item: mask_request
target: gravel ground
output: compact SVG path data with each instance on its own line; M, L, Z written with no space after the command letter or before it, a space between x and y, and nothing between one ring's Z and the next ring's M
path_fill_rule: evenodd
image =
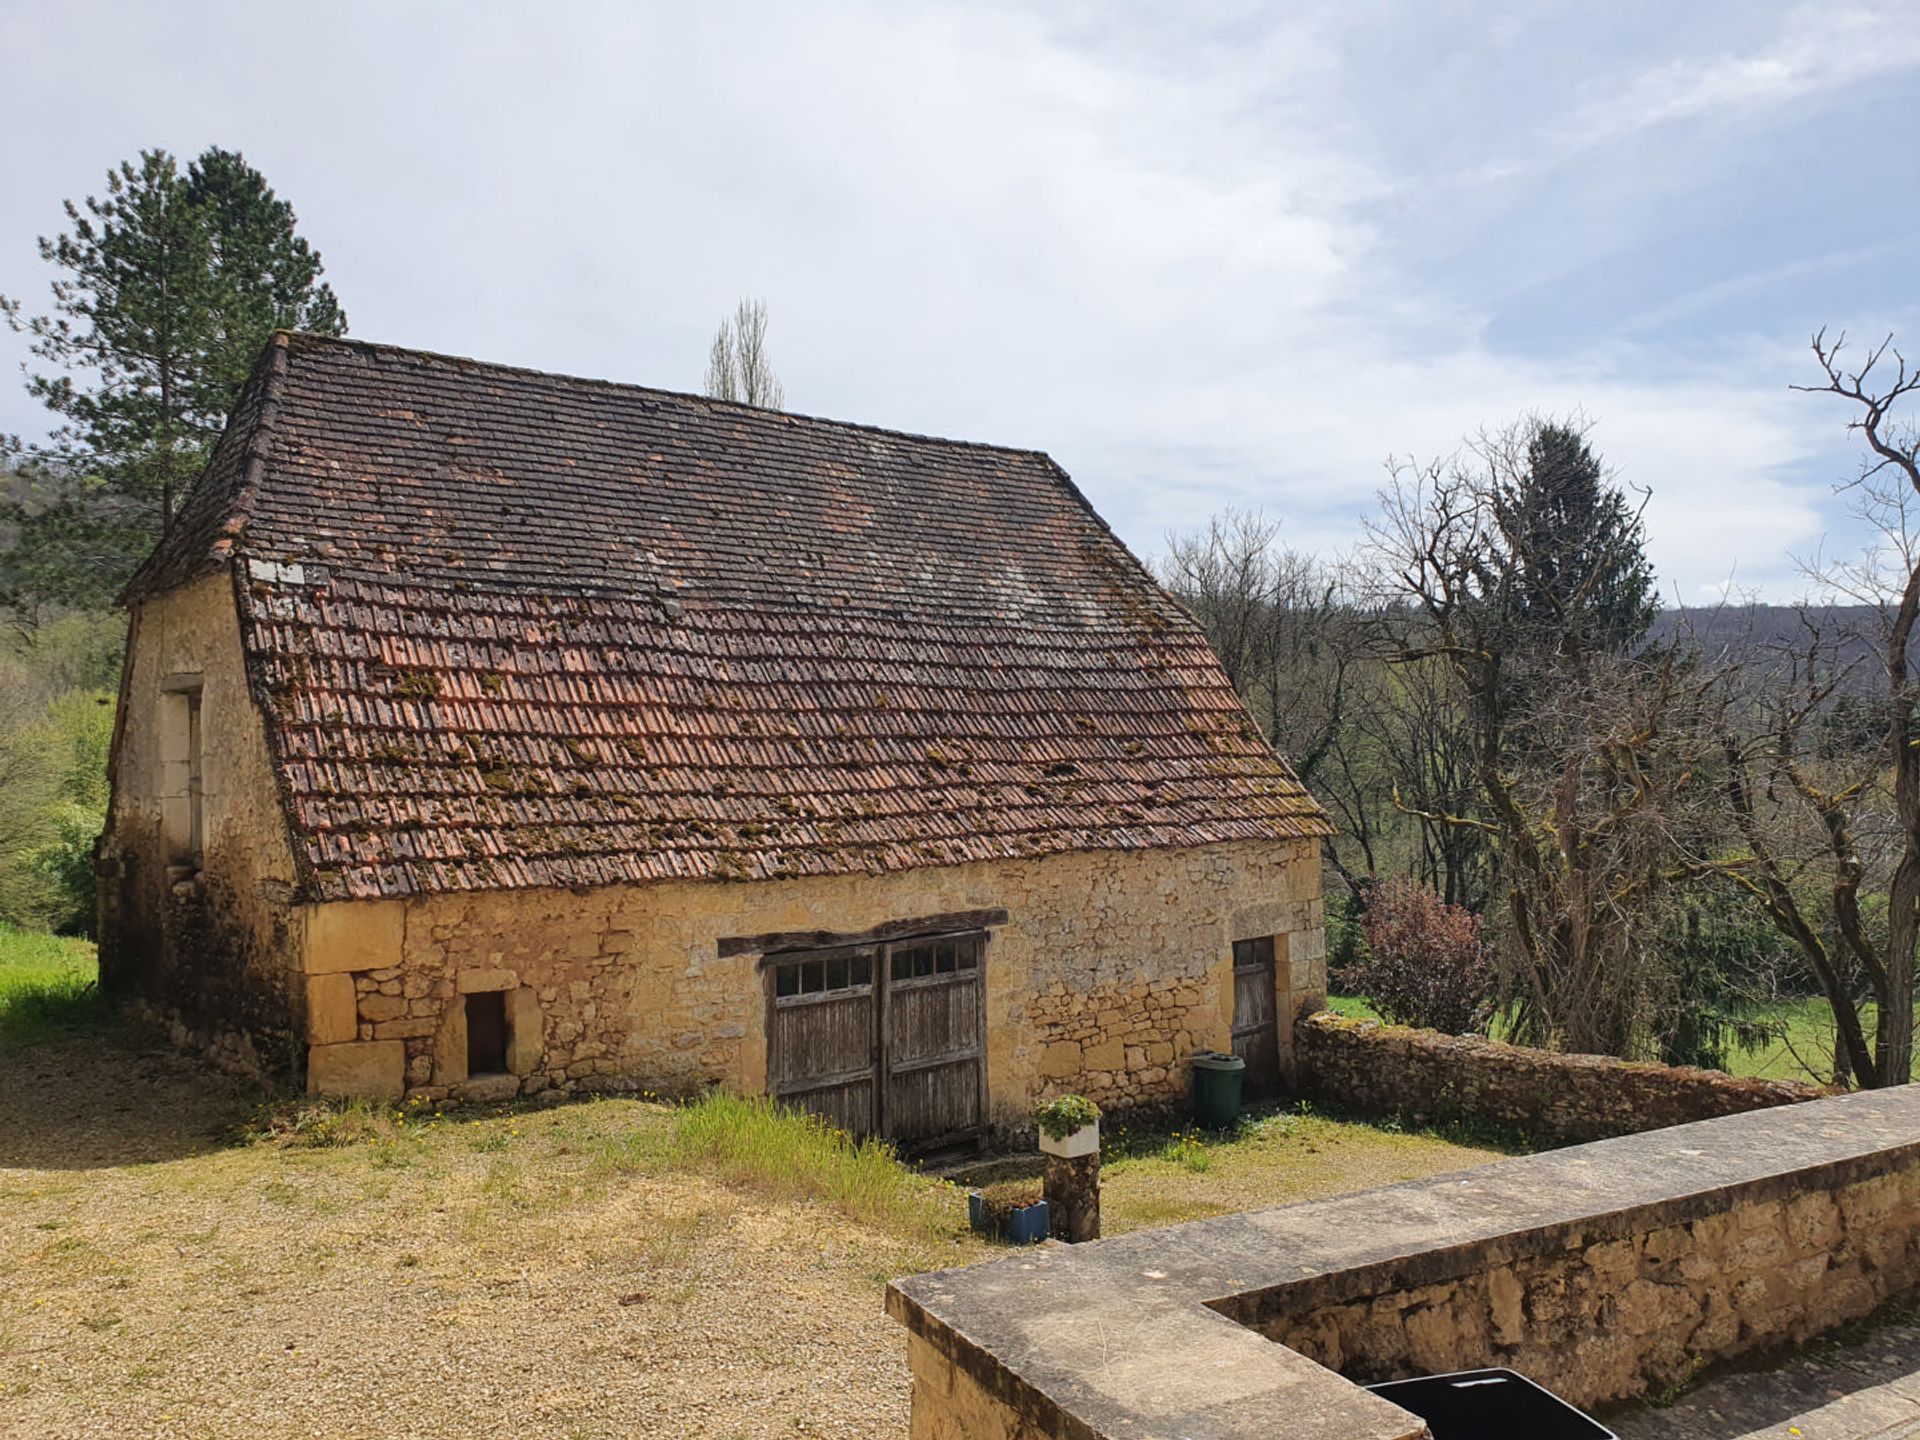
M764 1204L685 1174L632 1178L593 1164L594 1139L665 1121L658 1107L624 1100L464 1121L398 1144L301 1151L225 1141L245 1101L182 1060L76 1044L0 1056L0 1435L12 1440L240 1437L512 1437L534 1440L640 1436L904 1435L907 1385L902 1337L880 1308L888 1275L985 1253L969 1241L922 1248L801 1206Z
M239 1137L255 1101L184 1058L117 1040L89 1037L0 1051L0 1436L5 1440L301 1440L650 1437L905 1436L908 1421L904 1337L881 1310L888 1277L1003 1254L962 1233L936 1238L864 1228L822 1208L728 1188L684 1169L633 1163L632 1139L667 1132L671 1112L639 1100L603 1100L530 1111L460 1116L335 1148L292 1148ZM1113 1179L1108 1220L1114 1229L1332 1193L1482 1162L1491 1153L1334 1121L1277 1119L1201 1160L1132 1159Z

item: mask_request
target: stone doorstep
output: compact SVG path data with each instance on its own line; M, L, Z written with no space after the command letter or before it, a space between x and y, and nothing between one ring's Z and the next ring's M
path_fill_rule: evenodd
M1230 1215L970 1267L902 1278L887 1287L886 1307L917 1339L988 1394L1050 1424L1041 1432L1105 1436L1178 1435L1188 1440L1268 1440L1282 1416L1290 1440L1396 1440L1421 1433L1404 1427L1407 1413L1246 1327L1283 1296L1318 1291L1317 1302L1391 1274L1407 1287L1566 1247L1572 1236L1590 1242L1675 1224L1741 1199L1775 1199L1920 1164L1920 1085L1731 1116L1502 1161L1468 1171L1272 1210Z

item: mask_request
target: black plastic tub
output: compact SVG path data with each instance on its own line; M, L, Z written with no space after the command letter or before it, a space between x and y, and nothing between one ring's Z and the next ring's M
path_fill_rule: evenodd
M1618 1440L1614 1433L1539 1385L1508 1369L1488 1369L1374 1384L1366 1388L1427 1421L1433 1440Z

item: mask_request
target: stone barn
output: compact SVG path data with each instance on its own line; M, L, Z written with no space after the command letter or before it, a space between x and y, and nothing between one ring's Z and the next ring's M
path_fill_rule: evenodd
M1118 1106L1179 1095L1193 1049L1238 1047L1269 1085L1287 1066L1293 1013L1324 990L1319 846L1326 819L1248 718L1203 636L1047 457L348 341L282 333L266 350L203 477L126 596L132 613L107 826L99 851L103 985L239 1061L303 1072L315 1093L491 1098L561 1089L728 1087L787 1098L851 1128L922 1146L1020 1121L1035 1098L1074 1089Z

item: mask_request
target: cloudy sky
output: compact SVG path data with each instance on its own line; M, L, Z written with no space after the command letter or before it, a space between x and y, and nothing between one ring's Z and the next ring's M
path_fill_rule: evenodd
M1798 591L1791 556L1853 543L1830 487L1853 467L1839 402L1789 391L1810 376L1806 336L1820 324L1920 341L1920 4L1714 0L1499 4L1483 0L1356 0L1297 4L529 3L263 5L12 0L0 12L6 122L0 129L0 292L43 305L47 275L32 245L114 162L143 148L238 147L294 204L360 337L683 390L698 387L713 326L742 293L769 301L774 355L792 409L1051 451L1138 550L1226 505L1268 509L1307 547L1349 546L1389 454L1443 454L1466 433L1531 409L1585 412L1624 479L1649 487L1653 552L1671 597L1703 599L1729 580L1783 599ZM44 431L44 417L10 380L0 387L0 430ZM25 346L0 332L0 363L12 374Z

